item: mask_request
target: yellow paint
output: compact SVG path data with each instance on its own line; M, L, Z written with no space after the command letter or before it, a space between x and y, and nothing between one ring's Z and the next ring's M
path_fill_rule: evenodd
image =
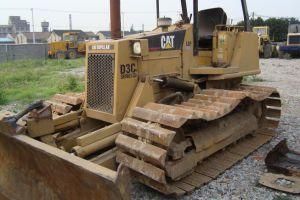
M142 106L149 102L158 100L173 91L161 89L158 85L158 83L154 83L152 80L161 76L175 76L192 81L205 75L208 80L216 81L237 78L247 75L259 73L259 63L257 37L255 33L249 32L245 32L239 27L227 27L217 28L213 34L211 49L199 49L198 55L194 56L193 51L193 24L186 24L184 25L173 25L167 30L185 30L185 35L182 48L181 50L171 50L149 51L148 41L144 37L150 35L163 34L162 29L158 28L151 32L143 33L118 40L104 40L91 42L87 44L87 54L114 54L114 79L113 110L112 114L102 112L90 109L87 104L85 105L87 116L112 123L119 122L126 116L131 116L132 109L137 106ZM137 76L130 78L122 78L119 67L123 64L129 64L133 63L137 66ZM141 41L141 47L142 51L140 55L133 55L133 42ZM167 43L165 48L173 48L171 44ZM87 70L89 68L87 60L86 62ZM87 82L90 77L86 77Z

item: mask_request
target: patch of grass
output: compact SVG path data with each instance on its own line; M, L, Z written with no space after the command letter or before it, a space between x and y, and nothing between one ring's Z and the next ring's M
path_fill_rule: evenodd
M0 105L3 105L7 103L6 94L3 89L0 88Z
M64 91L79 92L84 90L82 82L84 80L80 80L78 77L71 75L69 76L68 76L66 80L67 80L66 82L62 82L62 84L58 86L58 89L62 94Z
M23 104L27 104L38 99L46 99L55 94L55 93L78 92L83 91L84 86L83 79L76 76L70 76L67 72L76 68L82 68L84 65L84 58L71 60L30 60L0 63L0 104L9 104L13 102L17 102Z
M265 80L260 77L256 75L252 75L254 76L246 76L243 78L243 82L249 83L250 82L264 82Z

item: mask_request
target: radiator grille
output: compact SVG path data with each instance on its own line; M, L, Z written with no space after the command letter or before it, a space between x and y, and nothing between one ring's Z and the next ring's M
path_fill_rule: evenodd
M113 101L114 87L114 54L88 54L88 61L87 84L87 106L91 109L108 113L113 113L113 105L114 99Z

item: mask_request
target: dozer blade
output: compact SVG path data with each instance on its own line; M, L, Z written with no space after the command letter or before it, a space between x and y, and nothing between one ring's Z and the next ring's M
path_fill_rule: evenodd
M129 199L129 175L126 168L123 168L121 164L117 172L109 169L92 163L32 139L27 136L23 135L10 136L5 134L0 133L0 199L29 200L44 200L87 199L91 200L98 199L110 200Z

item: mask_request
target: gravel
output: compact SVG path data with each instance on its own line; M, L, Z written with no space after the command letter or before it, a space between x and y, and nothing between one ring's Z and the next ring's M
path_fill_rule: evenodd
M292 195L270 189L260 185L258 182L261 175L267 171L266 167L264 163L264 159L268 152L280 141L285 138L287 139L289 147L292 149L300 150L300 65L300 59L291 60L269 59L260 60L262 73L258 77L259 82L255 82L254 84L274 87L278 88L283 100L282 117L278 130L279 135L270 142L251 154L251 155L230 169L213 181L190 194L179 198L181 200L186 200L217 199L232 200L245 199L249 200L258 199L268 200L277 199L291 200L298 199L300 200L300 196ZM173 198L168 198L149 188L138 183L134 183L132 194L133 199L154 200L172 199Z

